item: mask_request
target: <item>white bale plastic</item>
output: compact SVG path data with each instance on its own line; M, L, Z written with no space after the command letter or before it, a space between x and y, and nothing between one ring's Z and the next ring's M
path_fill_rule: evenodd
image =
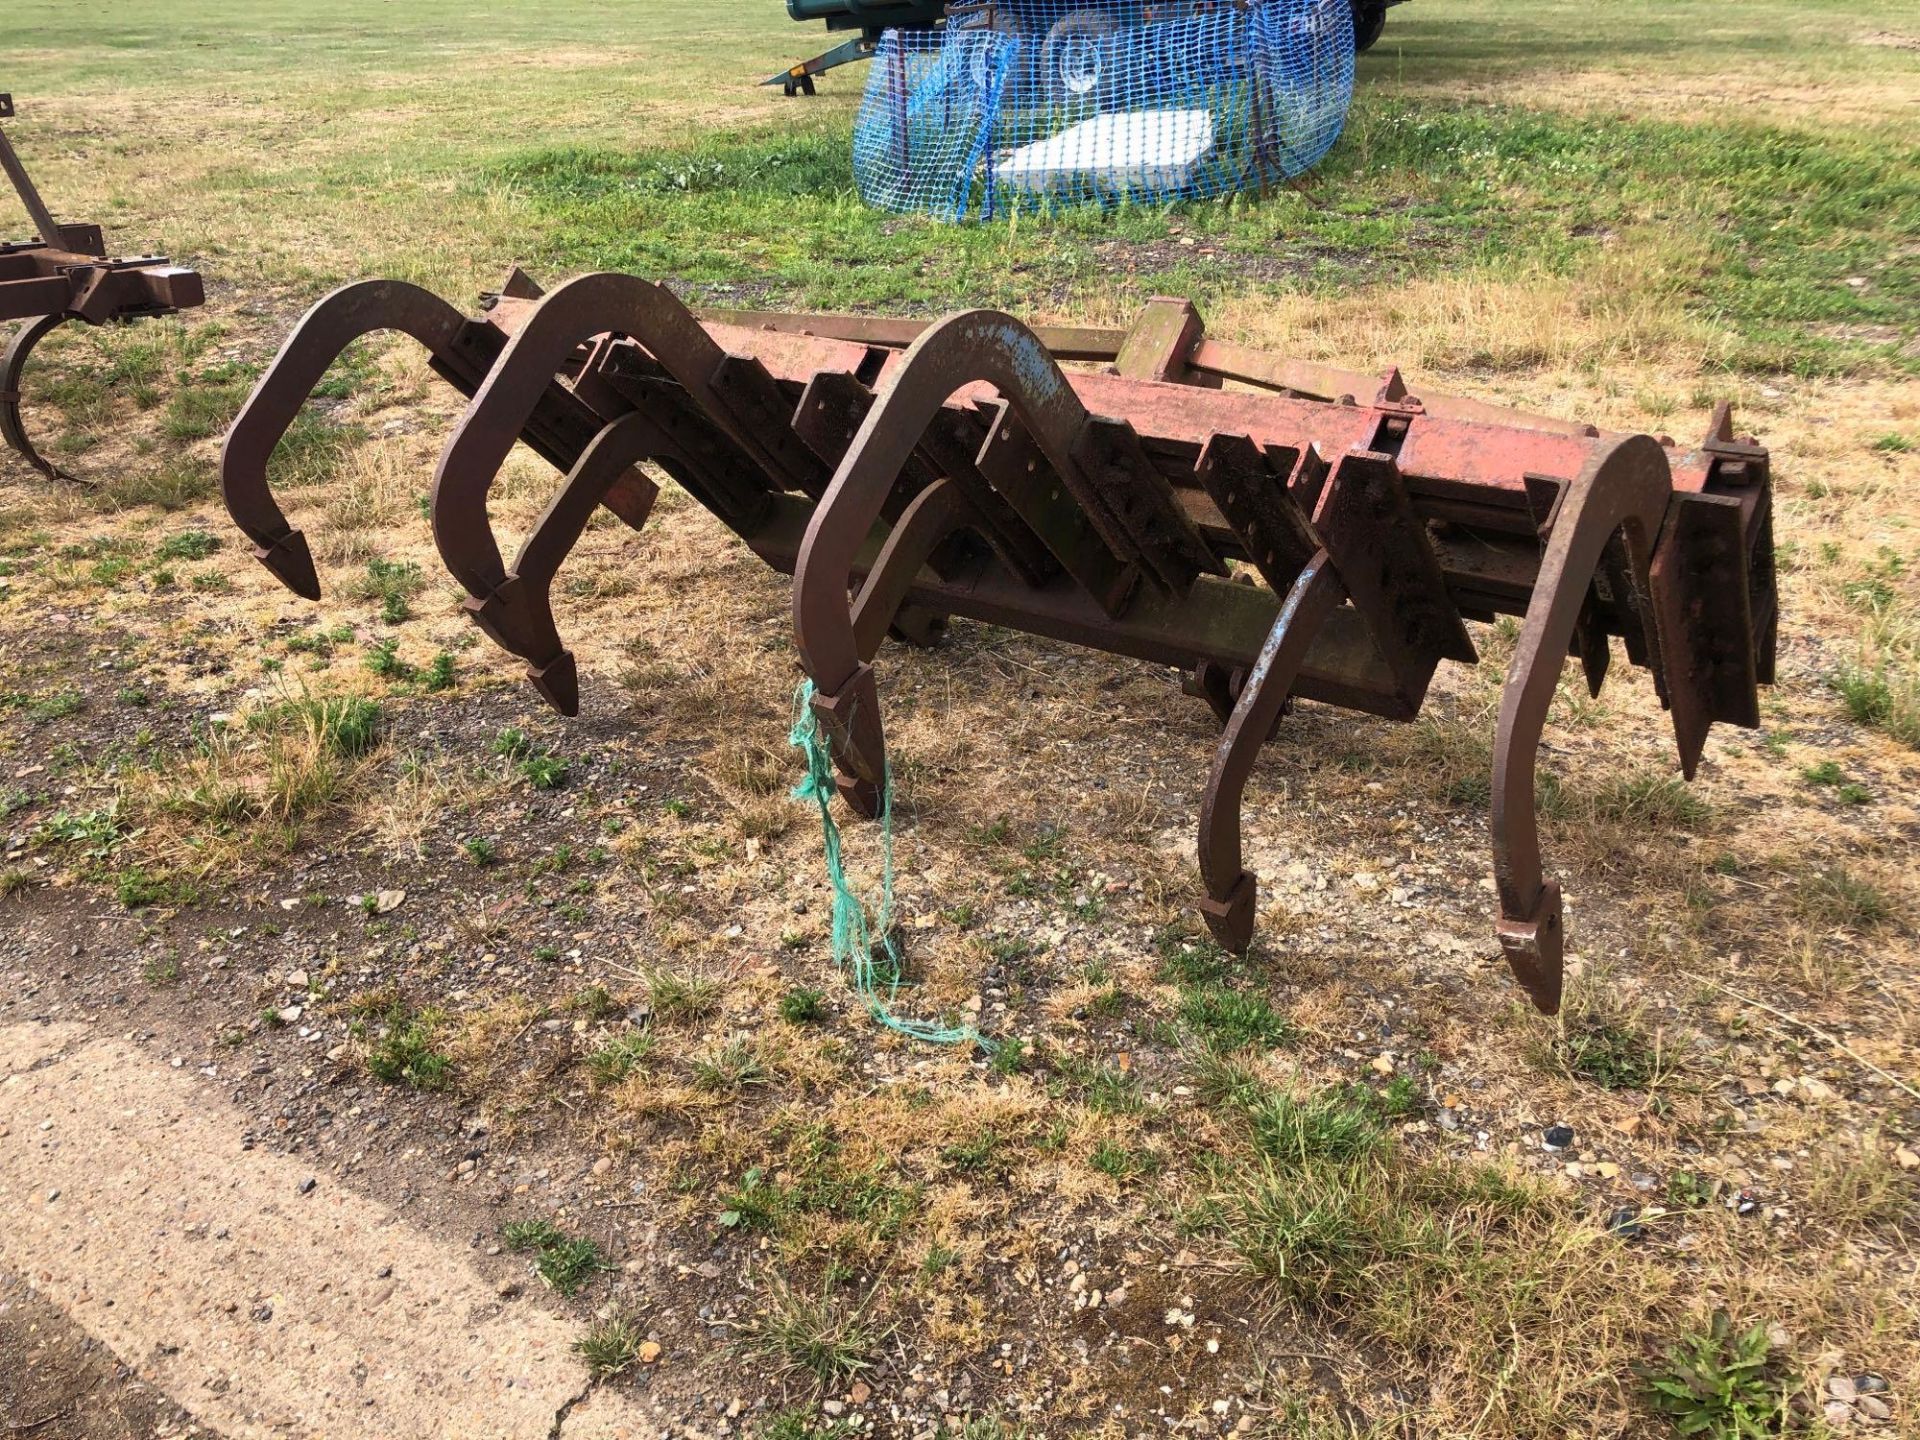
M1093 184L1118 192L1141 189L1172 192L1188 184L1195 167L1214 146L1214 123L1211 111L1203 108L1102 113L1042 140L1019 147L995 159L995 179L1004 186L1034 192Z

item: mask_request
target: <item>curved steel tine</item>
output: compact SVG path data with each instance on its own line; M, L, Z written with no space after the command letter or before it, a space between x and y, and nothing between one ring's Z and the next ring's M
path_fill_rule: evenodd
M1616 531L1623 539L1634 602L1651 637L1657 624L1649 593L1649 561L1673 490L1666 453L1652 438L1636 434L1596 450L1556 506L1545 553L1502 696L1494 754L1491 804L1494 868L1501 912L1495 928L1515 977L1543 1014L1557 1011L1561 995L1564 942L1560 885L1543 874L1535 809L1535 761L1543 730L1592 580Z
M376 331L395 330L412 336L444 364L453 363L453 339L467 319L452 305L418 286L399 281L377 280L346 285L324 297L304 315L256 386L224 439L221 462L221 489L230 516L255 544L255 556L292 591L312 601L320 598L320 586L305 536L287 522L268 485L267 470L272 453L331 364L354 340Z
M27 433L19 407L22 398L20 382L28 356L47 335L73 317L63 312L36 318L23 325L13 336L0 360L0 437L30 465L49 479L80 483L79 478L67 472L40 454Z
M560 565L575 546L598 505L635 464L652 454L658 434L645 416L635 412L607 424L588 445L523 544L502 584L484 597L469 599L464 606L480 628L500 645L528 662L528 677L542 697L560 714L577 715L579 703L576 661L559 636L551 606L551 585ZM645 488L622 516L638 528L658 491L650 482L641 481Z
M977 523L973 508L952 479L937 479L911 501L889 532L853 605L853 621L861 658L870 663L905 604L915 579L939 545L958 530Z
M885 771L885 740L872 668L863 658L849 597L853 567L861 546L881 516L883 504L935 415L954 392L977 381L993 385L1039 444L1047 459L1064 473L1072 466L1071 447L1088 414L1042 341L1016 319L994 311L960 312L932 325L914 341L873 404L809 522L795 571L794 614L797 645L816 687L814 707L833 744L842 794L859 814L875 815Z
M1242 865L1241 806L1246 785L1259 752L1273 732L1291 688L1319 629L1346 594L1324 548L1315 554L1295 580L1248 676L1217 746L1200 807L1198 860L1207 893L1198 908L1215 938L1226 949L1241 953L1252 943L1257 905L1257 878Z
M671 291L634 276L600 272L579 277L556 288L533 306L477 391L441 458L435 477L431 512L435 540L445 563L470 595L483 602L506 582L505 567L486 512L486 492L557 372L581 342L610 333L632 337L686 392L709 419L772 476L781 472L761 440L734 423L710 383L726 354Z

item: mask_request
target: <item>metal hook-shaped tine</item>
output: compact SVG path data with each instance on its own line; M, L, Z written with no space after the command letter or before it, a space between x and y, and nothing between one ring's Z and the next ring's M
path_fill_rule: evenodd
M30 465L49 479L73 482L77 479L40 454L27 433L20 409L22 397L20 382L29 355L48 334L73 317L62 312L36 318L23 325L13 336L0 360L0 437Z
M609 333L634 338L720 429L758 461L764 453L750 434L733 424L712 392L711 380L726 355L670 290L632 276L602 273L579 277L554 289L531 309L479 388L441 457L434 482L431 514L436 543L450 571L475 599L484 602L506 582L507 573L485 509L488 488L562 366L581 343Z
M957 313L929 327L911 345L878 394L809 522L795 571L794 614L797 646L817 689L813 705L833 744L841 793L860 814L875 815L885 772L885 742L873 672L863 653L849 596L853 569L891 491L933 419L953 392L978 381L994 385L1052 464L1064 473L1072 467L1072 445L1088 421L1088 413L1040 339L1013 317L985 310Z
M486 596L465 601L468 613L491 639L528 662L528 677L542 697L558 712L570 716L579 713L577 662L561 640L551 607L551 585L562 562L575 546L597 507L638 462L647 458L657 448L657 430L647 417L636 411L611 422L589 443L523 544L502 584ZM643 490L630 496L621 516L638 529L658 489L642 480Z
M318 578L304 534L290 525L271 492L267 476L270 456L329 367L355 339L382 330L402 331L422 344L444 368L454 365L453 340L467 319L450 304L420 287L401 281L377 280L345 285L317 302L302 318L254 389L225 438L221 461L221 489L229 514L255 544L255 556L291 590L312 601L321 597Z
M1597 448L1559 503L1501 700L1493 762L1491 814L1495 876L1501 912L1495 929L1516 978L1542 1013L1555 1013L1561 997L1564 942L1560 885L1543 874L1535 806L1535 762L1544 727L1594 576L1615 533L1622 535L1635 602L1651 635L1656 624L1648 591L1650 558L1673 490L1666 452L1652 438L1637 434Z
M944 477L933 482L909 503L886 537L853 605L853 622L862 661L871 661L908 598L915 580L940 544L959 530L979 523L976 513L956 483Z
M1241 808L1244 791L1259 752L1272 733L1318 631L1346 594L1326 550L1320 550L1306 563L1289 590L1218 743L1200 807L1198 862L1207 891L1198 908L1217 941L1226 949L1242 953L1252 941L1257 907L1257 879L1242 864Z

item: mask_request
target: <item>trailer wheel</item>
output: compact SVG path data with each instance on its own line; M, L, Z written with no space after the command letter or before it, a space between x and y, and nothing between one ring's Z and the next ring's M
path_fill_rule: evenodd
M1041 62L1043 82L1048 100L1055 105L1068 105L1084 101L1100 87L1103 67L1100 43L1119 28L1113 16L1095 8L1070 12L1052 26L1043 44Z
M965 59L967 77L978 92L984 92L994 58L995 36L1016 37L1022 33L1022 27L1014 16L992 8L956 25L956 30L967 37L971 48ZM1018 86L1018 75L1009 77L1010 84Z
M1373 46L1383 33L1387 12L1386 0L1351 0L1354 35L1354 46L1356 54L1364 52Z

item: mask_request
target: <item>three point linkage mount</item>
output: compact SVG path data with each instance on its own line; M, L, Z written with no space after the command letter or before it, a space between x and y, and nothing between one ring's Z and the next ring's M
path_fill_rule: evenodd
M35 229L34 240L0 244L0 323L24 321L0 357L0 438L48 478L73 479L37 451L22 422L20 381L28 356L45 337L62 324L76 321L94 325L174 312L204 303L202 277L159 256L115 258L107 254L103 233L97 225L61 225L50 212L6 136L0 130L0 164ZM0 93L0 119L11 119L16 112L10 95Z
M555 574L599 506L639 529L658 492L643 463L675 481L793 584L796 639L849 806L873 815L888 771L875 661L886 638L930 645L954 615L1177 668L1223 723L1200 809L1201 914L1222 945L1244 950L1255 928L1258 884L1241 860L1240 803L1256 757L1295 697L1403 721L1417 716L1439 662L1476 659L1465 621L1524 616L1496 727L1490 838L1500 906L1495 929L1519 984L1544 1012L1560 1003L1563 943L1560 888L1543 868L1534 813L1534 759L1565 660L1577 657L1597 693L1618 639L1629 663L1651 672L1690 778L1711 724L1758 725L1758 686L1772 682L1776 606L1767 451L1735 433L1724 406L1697 447L1407 390L1398 373L1369 377L1212 341L1191 303L1153 300L1130 329L1032 328L996 311L964 311L940 321L690 310L665 287L623 274L586 275L545 294L517 270L476 317L401 281L352 284L318 302L289 338L229 432L221 476L227 506L265 564L297 594L319 597L310 548L269 491L267 460L331 362L360 335L400 329L427 347L434 370L470 400L432 479L433 538L481 630L527 664L529 679L556 710L576 713L580 680L551 605ZM487 492L516 441L524 441L566 476L517 555L505 561L487 513Z

